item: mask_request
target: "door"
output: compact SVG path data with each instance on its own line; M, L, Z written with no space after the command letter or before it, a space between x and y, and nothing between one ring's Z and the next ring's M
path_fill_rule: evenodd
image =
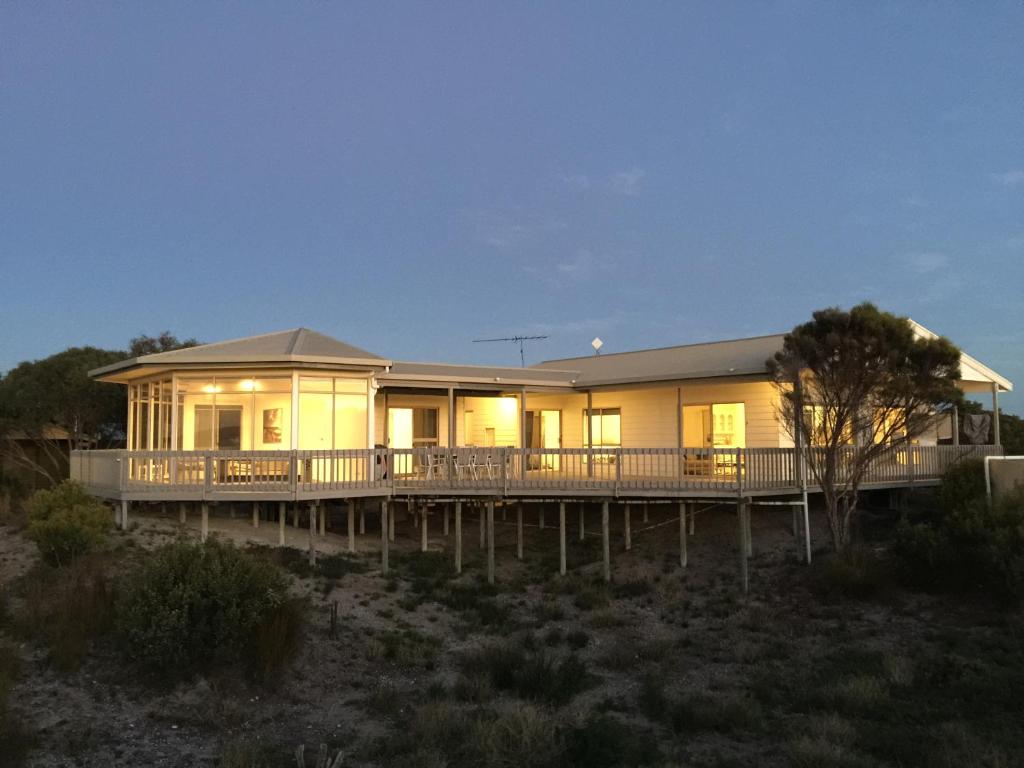
M534 449L541 449L546 452L531 454L529 461L529 469L539 469L558 470L560 466L560 457L556 451L562 447L561 410L526 411L526 447Z
M413 445L413 408L388 408L388 447L392 449L411 449ZM394 455L394 471L396 475L409 474L412 470L412 456L407 453Z

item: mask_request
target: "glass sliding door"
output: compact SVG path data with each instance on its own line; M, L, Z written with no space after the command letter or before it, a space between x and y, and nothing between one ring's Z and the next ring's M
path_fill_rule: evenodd
M529 458L528 468L532 470L546 469L551 470L558 470L560 466L560 456L554 452L561 448L562 443L561 426L561 410L556 410L526 411L526 447L537 449L549 450L553 453L544 453L532 454Z

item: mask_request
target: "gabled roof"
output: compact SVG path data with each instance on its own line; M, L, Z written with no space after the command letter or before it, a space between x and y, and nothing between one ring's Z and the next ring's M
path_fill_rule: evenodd
M740 339L546 361L533 367L579 371L575 387L585 387L618 384L729 376L767 374L766 360L782 348L784 334Z
M961 350L961 388L967 392L988 391L992 384L996 384L1003 391L1013 391L1012 382L996 372L972 356ZM925 338L937 338L939 335L912 319L908 318L911 327L918 336Z
M220 365L238 363L324 363L375 368L389 366L392 362L375 354L315 331L303 328L289 330L224 341L133 358L91 371L90 375L96 377L107 376L141 366L171 367L175 366Z

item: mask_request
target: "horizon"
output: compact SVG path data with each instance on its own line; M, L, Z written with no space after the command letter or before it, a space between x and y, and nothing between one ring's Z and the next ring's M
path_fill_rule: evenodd
M146 8L7 5L0 10L3 133L0 141L0 257L8 277L0 287L0 372L76 345L124 349L133 336L162 332L213 342L303 325L396 359L518 366L517 344L473 344L475 337L550 335L526 346L527 363L591 355L590 339L601 336L604 354L787 332L817 309L869 301L938 332L1019 386L1024 377L1024 146L1021 142L1024 7L1017 3L859 8L792 2L763 6L548 6L320 6L282 11L274 6ZM1024 412L1020 391L999 395L1006 412Z

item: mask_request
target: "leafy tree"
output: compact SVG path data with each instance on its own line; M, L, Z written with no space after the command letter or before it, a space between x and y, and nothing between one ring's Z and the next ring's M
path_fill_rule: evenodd
M147 335L141 335L130 340L128 356L132 358L152 354L197 346L199 342L194 338L190 338L180 341L168 331L163 331L156 337L151 337Z
M833 307L815 312L811 321L796 327L784 338L783 349L766 362L780 394L782 420L801 452L808 479L822 490L834 548L844 550L851 540L850 520L856 508L858 491L869 466L924 433L934 422L935 412L959 400L959 350L945 338L919 338L908 321L865 302L847 311Z
M124 437L127 406L125 389L89 379L88 371L123 359L123 352L87 347L74 347L41 360L21 363L0 380L0 449L13 464L38 472L53 482L59 482L65 471L67 449L78 449L94 445L110 445ZM37 450L28 451L29 445Z

